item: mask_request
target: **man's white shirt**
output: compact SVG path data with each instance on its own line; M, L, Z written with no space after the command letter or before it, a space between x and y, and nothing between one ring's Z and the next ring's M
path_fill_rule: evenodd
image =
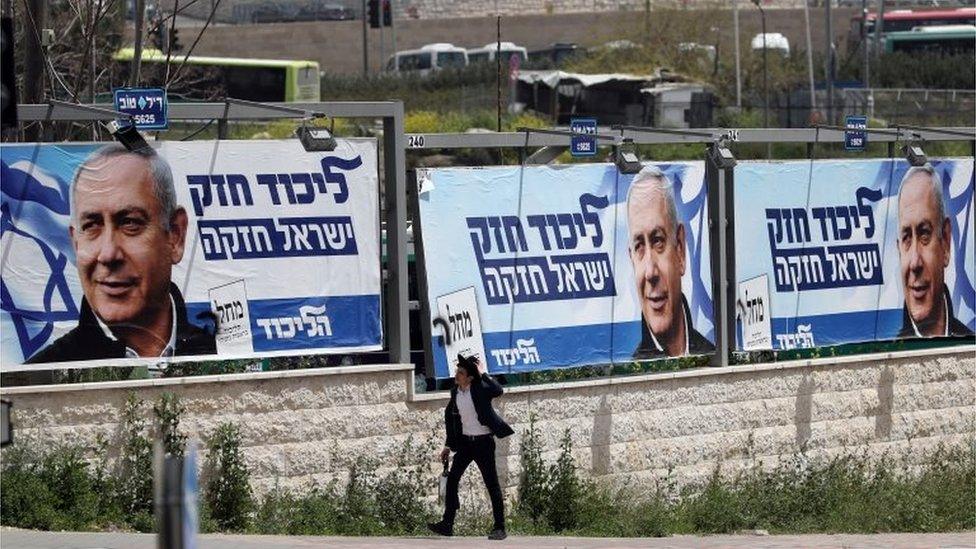
M175 349L177 326L177 314L175 304L171 295L170 297L172 316L172 323L170 335L168 342L158 357L172 357L175 353ZM103 332L110 340L118 342L118 338L112 333L110 329L97 314L94 315L99 326ZM140 355L134 350L125 345L125 358L140 358Z
M462 434L469 436L475 436L491 434L491 430L486 426L479 422L472 398L470 387L466 391L458 387L456 398L456 403L461 417L462 425Z

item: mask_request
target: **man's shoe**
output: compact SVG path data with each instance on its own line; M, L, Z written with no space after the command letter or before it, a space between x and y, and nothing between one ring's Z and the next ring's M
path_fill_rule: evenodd
M503 540L507 538L507 532L503 529L496 528L489 533L488 538L490 540Z
M439 535L446 536L453 536L453 530L452 526L444 523L444 521L440 521L435 523L428 523L427 526L430 531Z

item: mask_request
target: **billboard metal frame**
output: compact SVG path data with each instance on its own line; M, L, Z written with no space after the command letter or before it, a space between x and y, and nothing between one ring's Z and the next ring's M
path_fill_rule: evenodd
M404 110L402 101L384 101L380 102L332 102L248 104L227 102L217 103L174 103L169 106L168 115L170 120L188 121L197 120L216 120L218 124L218 139L227 139L227 121L283 119L301 118L295 111L305 111L335 118L363 118L382 119L383 128L382 145L382 201L385 207L387 274L384 301L385 339L390 361L394 363L410 363L407 280L407 236ZM23 122L53 122L60 121L107 122L118 118L113 104L77 105L60 102L46 104L19 104L17 108L18 119Z
M384 297L387 343L391 362L410 363L408 311L411 305L407 290L408 266L407 209L415 210L415 196L408 200L406 154L424 150L478 148L519 149L524 163L549 162L570 145L570 131L546 129L507 132L406 134L404 126L404 110L402 101L365 102L243 103L226 101L209 103L174 103L169 106L169 119L181 121L205 120L218 121L218 139L226 139L228 121L283 119L297 119L296 110L330 117L383 119L383 200L385 211L388 286ZM688 130L626 127L614 128L619 135L601 135L602 146L616 147L627 141L642 145L669 144L702 144L709 186L710 236L716 253L712 254L713 296L717 296L716 327L716 353L711 360L713 366L727 366L734 347L735 310L734 249L733 169L715 166L710 149L721 140L733 143L805 143L809 157L814 158L817 144L844 143L844 128L828 127L780 129L750 128L735 129L715 128ZM18 104L18 119L25 122L86 121L109 121L118 118L112 104L78 105L61 102L46 104ZM976 127L925 128L904 126L871 132L870 142L887 144L887 157L894 157L896 143L958 141L969 142L976 157ZM416 249L420 309L428 302L422 246ZM430 311L423 313L421 330L428 361L428 376L434 377L429 349L431 333ZM415 235L422 236L418 222L414 224ZM530 156L529 149L540 149Z
M714 163L712 149L720 143L803 143L807 145L807 156L814 159L816 144L845 143L845 128L821 127L789 129L746 128L742 129L711 128L688 130L623 126L612 129L620 134L613 140L609 134L601 134L597 146L616 147L627 141L643 145L666 144L700 144L708 146L703 151L706 167L710 218L709 233L712 244L712 295L716 296L716 353L710 357L710 366L728 366L735 343L735 302L736 298L734 220L734 180L732 168L721 168ZM570 146L571 131L565 130L519 128L518 132L502 132L406 134L407 152L442 149L510 148L520 150L523 164L549 163ZM895 144L914 142L968 141L976 157L976 127L931 128L901 127L881 130L867 129L872 143L886 143L888 157L895 157ZM421 317L428 377L434 378L431 350L432 312L428 311ZM417 253L418 286L421 304L429 303L422 246L415 246ZM414 190L411 195L411 209L414 216L414 235L422 238ZM531 155L528 149L538 149Z

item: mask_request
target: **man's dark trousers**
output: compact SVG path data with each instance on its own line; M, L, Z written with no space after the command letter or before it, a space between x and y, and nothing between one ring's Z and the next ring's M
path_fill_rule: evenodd
M488 434L474 437L462 435L459 448L454 456L448 477L444 519L445 523L453 525L457 511L460 505L458 494L459 480L472 461L476 463L482 475L491 500L495 529L505 529L504 508L504 503L497 472L495 460L495 451L496 447L494 435Z

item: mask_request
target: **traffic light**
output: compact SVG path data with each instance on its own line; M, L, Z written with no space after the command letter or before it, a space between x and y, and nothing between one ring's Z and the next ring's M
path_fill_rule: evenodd
M17 123L17 97L15 81L14 41L12 18L4 16L0 21L0 112L0 124L2 128L15 127ZM10 404L4 401L5 406Z
M392 10L390 0L368 0L367 7L370 28L380 28L380 26L392 26Z
M367 7L370 28L380 28L380 0L368 0Z

